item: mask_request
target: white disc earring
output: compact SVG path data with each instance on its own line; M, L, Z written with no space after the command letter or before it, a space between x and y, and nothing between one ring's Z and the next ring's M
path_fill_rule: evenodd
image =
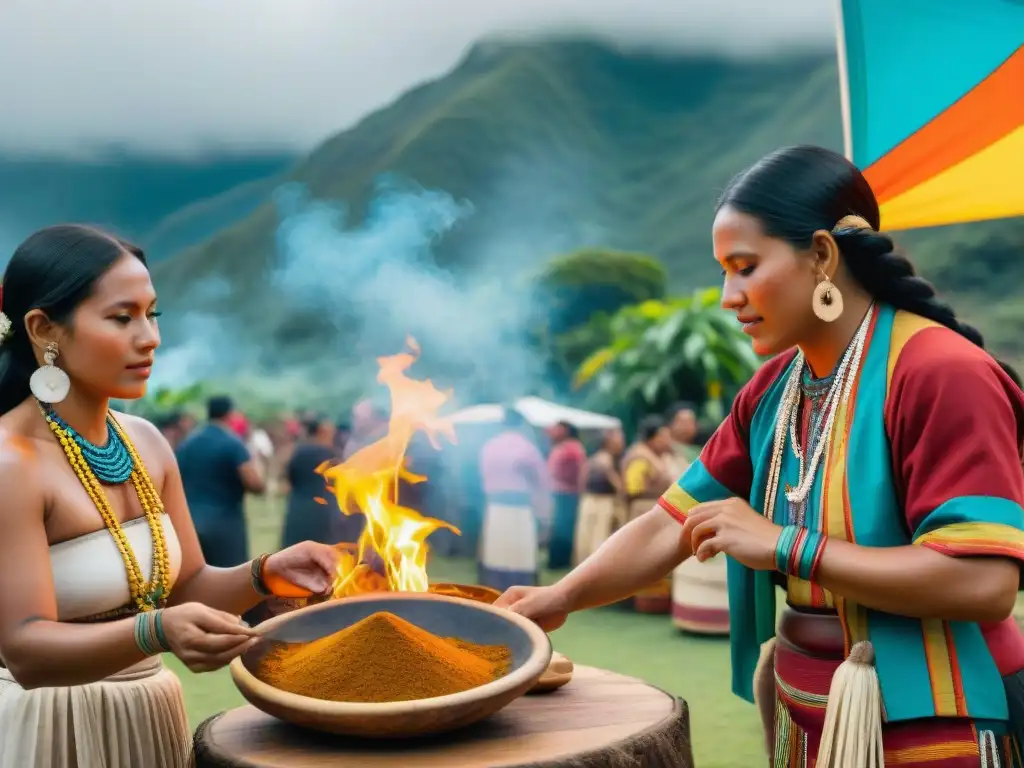
M54 365L59 353L56 343L48 342L44 354L44 365L38 368L30 378L30 389L34 397L41 402L51 404L62 402L68 395L71 383L67 373Z
M843 311L843 300L840 290L823 274L824 279L815 288L812 300L812 307L816 316L824 322L833 322L839 318Z

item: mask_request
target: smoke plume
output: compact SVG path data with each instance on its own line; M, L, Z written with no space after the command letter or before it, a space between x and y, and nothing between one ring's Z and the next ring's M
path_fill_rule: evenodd
M630 247L616 240L616 224L579 214L592 209L600 165L589 154L555 155L538 154L494 159L485 193L470 201L392 173L378 177L363 208L355 210L343 201L315 198L303 184L294 181L277 188L271 197L277 215L273 267L258 281L268 286L272 306L255 310L275 318L269 336L246 325L253 309L237 312L239 302L227 278L194 283L187 297L172 297L185 316L171 315L153 386L183 386L196 381L220 380L251 391L261 389L275 399L306 403L328 399L343 403L375 389L376 357L401 351L408 336L415 337L423 352L412 376L432 376L439 386L452 388L458 401L489 401L526 395L553 396L556 385L533 335L549 315L548 300L533 288L539 271L554 256L584 246ZM278 319L296 329L308 319L322 331L316 342L273 330ZM451 241L457 238L460 258L450 263L438 260L452 257Z
M436 261L437 244L478 212L471 202L392 176L380 177L364 218L352 224L350 211L341 203L313 199L302 185L292 184L280 188L274 197L281 220L276 233L278 265L270 277L275 294L299 307L325 314L354 346L349 357L372 364L377 356L400 351L408 335L414 337L423 350L423 367L459 379L451 383L462 397L503 396L536 389L543 381L542 365L526 336L536 309L525 285L529 259L509 257L516 243L500 236L492 240L501 247L483 255L473 267L445 268Z

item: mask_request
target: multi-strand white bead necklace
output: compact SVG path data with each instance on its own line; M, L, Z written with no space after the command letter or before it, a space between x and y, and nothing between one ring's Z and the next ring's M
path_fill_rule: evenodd
M803 352L798 350L777 411L772 457L767 481L764 516L773 521L788 430L792 450L799 463L799 480L795 487L786 486L786 499L802 510L813 485L822 457L828 454L831 444L836 415L842 405L848 403L857 377L874 308L872 304L843 355L823 404L824 420L809 463L805 459L799 438L799 417L801 397L800 383L805 364ZM801 519L794 522L799 525L803 523Z

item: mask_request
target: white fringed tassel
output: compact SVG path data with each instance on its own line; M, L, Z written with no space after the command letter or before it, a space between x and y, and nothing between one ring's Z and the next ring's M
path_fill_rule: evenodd
M753 691L755 702L761 716L766 749L769 761L774 759L776 731L776 713L777 691L775 671L775 661L776 639L772 638L761 645L760 653L753 680Z
M868 642L861 642L854 645L848 658L838 667L831 682L823 731L816 764L818 768L884 768L884 755L882 738L881 699L880 686L874 664L873 646Z

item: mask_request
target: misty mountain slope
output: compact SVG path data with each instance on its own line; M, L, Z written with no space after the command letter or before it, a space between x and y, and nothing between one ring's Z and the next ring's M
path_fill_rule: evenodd
M282 153L222 154L212 153L199 159L181 159L112 151L94 160L27 157L0 155L0 263L4 262L15 246L31 232L43 226L66 221L86 222L108 227L136 240L151 250L156 258L174 253L186 245L198 242L235 219L223 214L211 218L204 228L192 231L189 237L172 236L151 241L147 235L169 217L199 200L210 198L281 172L294 160ZM251 209L231 211L238 219Z
M646 251L665 259L677 278L691 274L693 251L709 252L708 221L715 193L737 169L782 142L816 141L837 145L840 136L834 62L825 56L742 63L698 57L627 55L596 43L552 43L508 45L487 56L474 52L450 76L420 88L325 143L295 168L289 178L306 184L315 197L348 202L357 221L380 173L395 173L474 204L474 214L440 245L440 262L468 263L507 227L537 234L536 249L527 260L540 261L563 249L592 243ZM158 270L163 289L175 295L200 275L238 276L249 289L258 289L259 276L250 270L271 263L276 215L268 204L198 247L184 252ZM702 271L705 278L716 273L711 265Z
M203 241L235 222L242 220L267 201L273 191L285 177L284 172L238 184L221 193L208 197L203 197L167 215L141 236L140 241L156 259L162 259Z
M447 76L417 88L323 143L286 176L306 186L314 198L345 203L348 225L359 225L370 209L378 177L391 173L472 204L473 212L440 235L435 252L438 263L466 272L526 273L555 254L590 245L649 253L664 261L676 290L717 282L718 268L711 258L710 229L715 198L731 176L767 152L786 144L811 143L842 149L838 76L834 55L779 56L744 62L706 56L627 53L591 41L557 41L478 46ZM341 339L350 327L341 313L326 321L318 308L291 295L273 280L278 215L271 204L262 204L242 220L155 267L159 289L172 306L233 315L247 334L291 344L289 355L302 360L302 345ZM965 295L973 318L1006 349L1023 343L1024 318L984 300L996 291L997 280L985 267L987 253L998 257L1024 244L1023 235L1006 221L901 235L924 274L936 277L941 288ZM340 246L328 261L316 261L323 282L335 281L353 255ZM205 302L191 290L209 280L233 286L233 294ZM387 263L390 253L374 256Z
M273 189L296 174L314 186L322 169L329 169L339 166L357 166L367 158L390 149L407 122L415 121L423 110L429 109L442 93L457 87L458 78L452 77L437 86L421 86L406 93L383 120L379 112L370 115L360 124L363 140L356 142L340 142L340 146L327 143L301 160L299 168L289 169L294 159L289 157L287 164L278 163L273 174L264 174L249 181L230 186L212 196L197 196L194 200L167 215L148 231L143 239L147 246L160 254L176 253L212 237L268 204ZM476 69L473 62L468 62L460 78L473 78ZM237 244L246 248L244 239Z

